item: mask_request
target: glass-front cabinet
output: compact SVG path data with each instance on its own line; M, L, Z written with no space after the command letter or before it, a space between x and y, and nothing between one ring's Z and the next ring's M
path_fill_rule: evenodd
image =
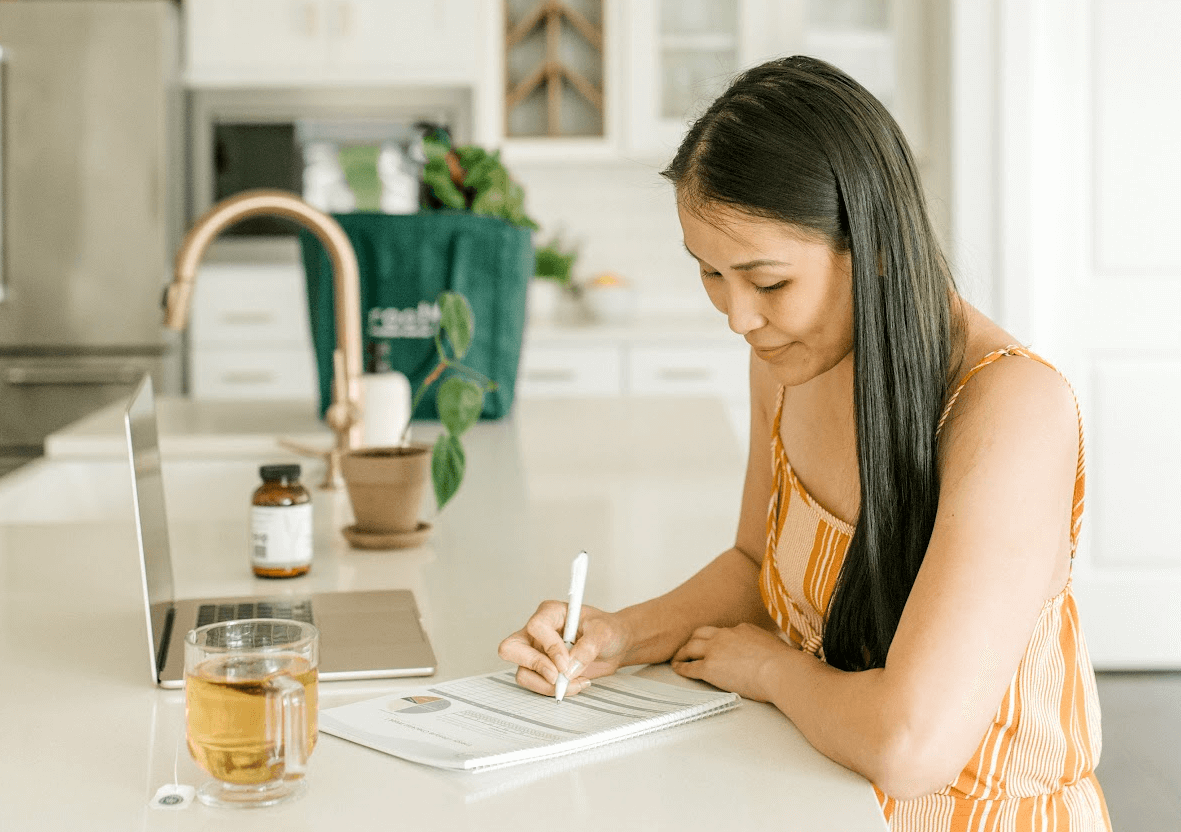
M643 156L670 157L689 123L725 88L736 71L771 57L801 51L805 9L802 0L634 0L626 5L625 39L628 62L626 152Z
M737 4L730 2L703 2L685 3L674 0L659 0L656 54L660 75L658 81L660 118L679 119L696 108L699 103L713 98L722 91L726 77L739 68L740 58Z
M910 135L922 132L922 77L910 68L922 65L922 56L915 53L922 42L921 0L632 0L625 4L622 32L627 60L625 153L646 157L669 158L689 125L727 85L737 72L771 58L803 53L829 60L854 76L890 108Z
M887 107L898 121L920 158L924 156L928 130L925 109L927 99L925 75L931 60L924 45L933 41L935 23L923 13L924 0L806 0L804 53L830 61L857 79Z

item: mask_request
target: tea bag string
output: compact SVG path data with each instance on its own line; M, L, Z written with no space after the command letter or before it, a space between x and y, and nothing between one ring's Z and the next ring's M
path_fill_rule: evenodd
M174 752L173 781L172 785L161 785L149 803L155 809L173 810L187 808L191 803L196 791L195 787L179 784L179 762L181 738L178 738Z

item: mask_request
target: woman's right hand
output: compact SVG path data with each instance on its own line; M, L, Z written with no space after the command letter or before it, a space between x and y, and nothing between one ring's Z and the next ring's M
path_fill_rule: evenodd
M545 695L554 695L558 674L565 674L570 682L566 695L576 694L589 685L591 679L612 674L621 666L630 636L621 616L583 605L575 644L568 650L562 639L568 604L558 601L544 601L523 628L504 639L499 646L498 653L501 658L519 665L515 680L523 687Z

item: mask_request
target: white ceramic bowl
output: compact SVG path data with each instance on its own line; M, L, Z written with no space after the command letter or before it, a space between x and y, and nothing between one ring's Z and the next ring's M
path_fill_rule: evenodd
M633 319L635 312L635 302L634 291L628 286L592 286L587 288L585 295L586 304L594 318L603 323L614 324L625 323Z

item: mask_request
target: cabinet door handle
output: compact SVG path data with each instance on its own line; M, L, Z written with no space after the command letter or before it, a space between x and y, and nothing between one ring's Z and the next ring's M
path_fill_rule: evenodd
M85 386L128 385L137 383L146 370L129 366L111 369L100 369L80 367L52 368L9 368L5 374L6 384L13 386Z
M712 375L708 369L697 367L665 367L657 370L656 377L661 380L678 382L695 381L705 381L710 379Z
M274 315L268 312L262 311L244 311L242 312L229 312L225 313L220 317L223 323L236 326L265 324L274 321Z
M346 38L352 36L352 11L350 3L342 1L336 4L337 20L337 31L336 33L338 37Z
M577 378L574 370L564 369L537 369L526 372L527 380L547 383L573 381Z
M316 37L318 28L318 10L316 0L308 0L303 4L302 25L304 33L307 38L312 39Z
M263 370L256 371L244 370L238 371L230 371L222 374L222 380L228 384L245 384L249 385L274 382L275 378L274 373Z

